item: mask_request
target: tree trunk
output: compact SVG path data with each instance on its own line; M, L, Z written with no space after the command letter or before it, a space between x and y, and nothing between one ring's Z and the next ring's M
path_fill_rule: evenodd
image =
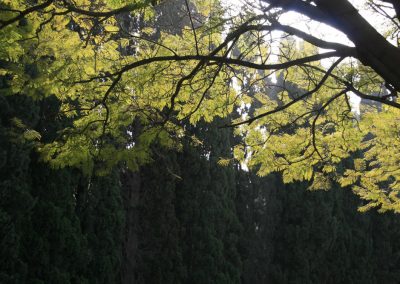
M128 171L121 174L122 190L123 202L125 210L125 225L123 247L123 256L121 268L121 284L132 284L139 283L136 273L137 267L139 260L138 258L139 226L138 206L140 201L140 193L141 189L140 178L140 173Z
M298 12L312 19L329 25L343 32L354 44L357 51L357 57L365 66L369 66L397 91L400 91L400 50L389 42L370 25L357 11L348 0L315 0L316 6L310 4L301 0L262 0L265 2L277 7Z
M327 15L327 19L326 23L342 31L355 45L358 54L358 58L363 64L372 68L388 83L390 83L395 89L400 91L400 49L394 46L390 43L369 24L347 0L338 0L334 1L328 0L319 0L317 6L322 12Z

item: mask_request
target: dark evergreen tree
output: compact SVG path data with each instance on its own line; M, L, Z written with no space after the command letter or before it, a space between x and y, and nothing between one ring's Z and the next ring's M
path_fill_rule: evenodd
M26 96L16 95L6 97L0 96L1 107L5 112L1 112L0 137L1 162L0 167L0 253L0 283L118 283L121 258L122 229L124 210L122 206L118 172L115 171L106 177L85 178L79 171L70 169L55 170L40 161L34 149L37 137L33 136L35 128L43 133L42 141L50 141L56 134L61 124L69 121L57 119L58 101L52 96L36 102Z
M84 283L86 278L82 272L85 265L85 238L81 234L79 220L75 214L75 202L73 194L76 182L71 170L56 171L41 163L33 149L36 138L29 135L29 131L46 124L46 118L41 116L41 104L21 95L6 97L0 97L2 107L0 133L1 138L0 152L2 156L0 170L0 217L0 237L1 263L0 282L5 283ZM48 98L47 102L52 105L52 98Z
M306 190L308 184L300 183L286 185L281 182L279 176L272 176L260 178L251 173L242 174L248 178L242 178L239 188L237 203L240 220L245 228L241 240L240 252L244 263L242 279L244 283L397 283L399 276L399 252L397 244L391 237L400 236L399 217L392 214L383 215L373 212L362 214L356 211L359 201L349 190L336 185L328 192L311 192ZM384 269L381 262L385 263Z
M179 237L180 225L175 212L175 197L176 183L179 178L179 171L175 159L175 153L166 151L154 145L154 163L141 168L140 173L141 188L140 189L140 202L137 209L138 219L138 261L136 273L136 279L137 283L181 283L185 273L184 264L182 263L181 246Z
M240 238L240 244L239 249L243 264L243 271L241 277L242 283L270 283L270 277L269 272L273 263L273 257L275 252L275 248L273 240L276 233L279 229L279 221L282 208L281 201L276 197L279 186L279 180L276 175L272 175L262 178L256 176L253 172L239 171L237 174L237 192L236 204L238 217L243 227L243 232Z
M82 178L80 187L82 187L76 210L77 214L81 221L82 232L87 240L87 267L86 274L90 283L94 283L98 284L103 283L120 283L120 271L122 259L122 247L123 229L125 214L122 203L120 182L118 169L115 169L106 176L94 176L88 181Z
M237 218L234 202L236 194L234 171L233 167L221 167L216 163L220 157L232 157L230 144L231 136L230 130L219 130L217 126L223 123L215 120L212 124L200 123L189 131L196 135L203 141L201 147L195 148L187 142L178 160L182 169L182 180L177 189L178 201L178 215L183 226L184 261L188 266L188 277L185 283L240 283L241 260L237 250L238 238L241 228Z
M26 279L28 272L28 265L23 257L23 242L22 237L30 216L31 211L35 204L34 198L31 194L28 178L29 165L30 161L29 157L32 147L29 143L18 137L22 131L12 125L12 119L18 112L18 106L26 106L32 102L23 97L8 97L0 96L1 109L0 116L1 120L0 129L0 202L0 253L1 257L0 264L0 281L4 283L23 283ZM30 119L34 122L38 120L35 112L35 108L31 108L31 112L22 112Z

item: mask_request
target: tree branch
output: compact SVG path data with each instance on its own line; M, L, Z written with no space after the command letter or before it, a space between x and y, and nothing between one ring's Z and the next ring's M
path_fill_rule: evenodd
M320 107L312 123L311 130L312 137L312 141L313 147L315 151L321 159L321 160L325 160L324 159L318 149L316 143L316 124L318 119L322 113L323 110L327 107L334 101L341 96L347 93L348 91L347 87L345 90L343 90L329 99L325 104Z
M28 8L27 9L23 11L19 11L19 15L6 21L0 20L0 29L2 29L22 19L29 14L34 12L37 11L42 10L51 5L56 0L49 0L41 4Z
M298 102L313 94L321 88L328 78L333 71L344 58L340 58L328 69L323 77L319 83L311 90L301 95L294 99L290 102L282 106L276 108L272 110L258 115L244 121L223 126L222 127L222 128L239 126L245 124L250 124L259 119L266 116L282 111L288 108Z
M151 1L147 0L141 2L129 4L120 8L108 11L101 12L91 11L85 10L77 7L66 0L63 0L64 5L69 11L74 12L78 14L94 17L109 17L126 12L130 12L136 10L147 7L149 6Z

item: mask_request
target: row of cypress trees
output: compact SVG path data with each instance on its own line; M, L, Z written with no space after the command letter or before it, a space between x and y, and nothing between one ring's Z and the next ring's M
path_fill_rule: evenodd
M51 97L40 102L21 96L0 97L1 110L0 139L0 283L397 283L400 278L400 222L398 216L390 213L380 214L373 212L361 214L356 211L360 201L347 190L336 186L327 192L310 192L305 190L306 184L299 183L283 185L278 174L261 178L250 172L243 171L238 164L222 167L217 164L219 157L231 157L232 130L216 128L223 122L203 123L188 128L189 133L198 136L204 143L194 146L188 139L183 142L183 151L172 151L153 145L154 163L143 166L138 172L133 173L120 166L106 176L88 178L75 169L51 169L39 160L32 141L21 136L22 129L16 127L13 118L17 115L32 128L47 134L41 139L52 139L60 125L50 114L57 113L58 102Z

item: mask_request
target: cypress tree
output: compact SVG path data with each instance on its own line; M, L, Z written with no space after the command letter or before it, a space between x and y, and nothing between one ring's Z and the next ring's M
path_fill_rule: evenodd
M0 213L1 227L0 232L1 268L0 277L2 283L72 283L76 282L85 283L85 278L81 270L85 265L84 253L85 249L85 238L81 235L79 219L75 215L73 194L76 183L70 170L52 170L40 162L34 151L35 137L26 134L49 123L49 119L41 116L41 104L23 95L0 97L2 108L0 131L1 140L0 151L2 156L0 170L0 184L1 190ZM52 105L52 97L46 100Z
M82 234L87 240L87 263L86 274L90 283L103 284L120 283L120 271L122 259L122 245L124 217L124 209L122 205L121 192L118 169L115 169L106 176L94 176L88 180L81 179L81 187L83 187L76 209L77 215L81 219Z
M180 225L175 212L175 197L176 183L179 178L179 169L176 164L174 152L169 152L156 145L153 148L154 154L154 163L144 166L140 170L140 200L137 209L138 219L138 250L139 254L137 257L136 281L139 283L181 283L185 273L183 262L182 264L181 245L179 237Z
M221 121L215 121L211 124L201 123L191 129L191 133L198 136L203 142L199 147L195 148L188 143L185 144L183 153L177 157L182 170L182 179L177 188L178 202L178 213L183 229L182 234L184 246L184 261L187 265L188 277L185 283L238 283L240 279L241 263L237 248L238 237L241 228L236 215L234 200L236 195L234 169L230 167L225 168L218 165L217 160L221 157L231 157L230 136L229 130L222 131L217 128Z

